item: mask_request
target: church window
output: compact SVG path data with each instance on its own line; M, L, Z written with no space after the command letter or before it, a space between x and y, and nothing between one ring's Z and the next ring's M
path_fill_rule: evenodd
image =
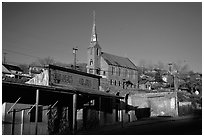
M133 71L133 73L132 76L133 74L133 79L135 79L135 71Z
M112 67L112 75L114 75L115 71L115 67Z
M89 69L89 73L92 74L93 74L93 69Z
M93 64L93 60L91 58L90 60L90 66L94 65Z
M98 69L96 69L96 74L100 75L98 74L100 74L100 70Z
M120 77L121 70L122 69L118 68L118 74Z
M97 50L97 56L99 56L99 49L97 47L96 52Z
M128 70L126 69L125 68L124 77L127 77Z
M111 78L110 80L110 85L114 84L113 83L113 80Z
M130 70L129 78L130 77L132 80L133 76L133 70Z

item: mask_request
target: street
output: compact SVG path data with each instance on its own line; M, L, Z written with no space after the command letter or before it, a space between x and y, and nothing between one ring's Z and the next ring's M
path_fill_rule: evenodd
M158 118L158 121L157 119L151 120L144 122L139 122L142 124L133 124L128 126L116 128L108 130L109 129L104 130L102 129L90 132L83 133L83 134L102 135L201 135L202 133L202 118L200 117L198 117L196 118L175 119L170 118L168 121L167 118L163 118L167 120L161 120L162 118Z

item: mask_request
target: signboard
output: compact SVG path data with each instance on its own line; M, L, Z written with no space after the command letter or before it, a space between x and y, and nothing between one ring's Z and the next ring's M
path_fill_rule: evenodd
M78 87L88 89L98 90L99 88L99 79L97 78L91 77L84 75L74 73L66 71L56 69L52 69L51 67L50 72L50 84L53 85L58 85L62 86L61 85L65 86L72 85L74 87Z

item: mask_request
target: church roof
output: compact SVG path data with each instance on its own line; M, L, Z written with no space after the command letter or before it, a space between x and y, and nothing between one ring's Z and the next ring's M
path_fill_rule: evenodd
M116 66L128 68L133 69L137 69L137 68L128 58L124 57L122 57L118 56L103 52L101 52L101 55L103 58L107 63L107 64Z

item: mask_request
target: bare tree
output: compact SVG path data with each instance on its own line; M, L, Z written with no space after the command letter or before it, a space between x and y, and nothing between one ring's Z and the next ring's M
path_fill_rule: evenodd
M143 58L142 60L140 60L138 65L140 66L138 67L146 67L146 62Z
M56 63L54 59L50 57L45 57L47 58L42 58L35 61L30 64L30 66L45 66L51 64L55 64Z
M27 64L20 64L18 65L23 71L23 73L28 74L29 70L29 65Z

